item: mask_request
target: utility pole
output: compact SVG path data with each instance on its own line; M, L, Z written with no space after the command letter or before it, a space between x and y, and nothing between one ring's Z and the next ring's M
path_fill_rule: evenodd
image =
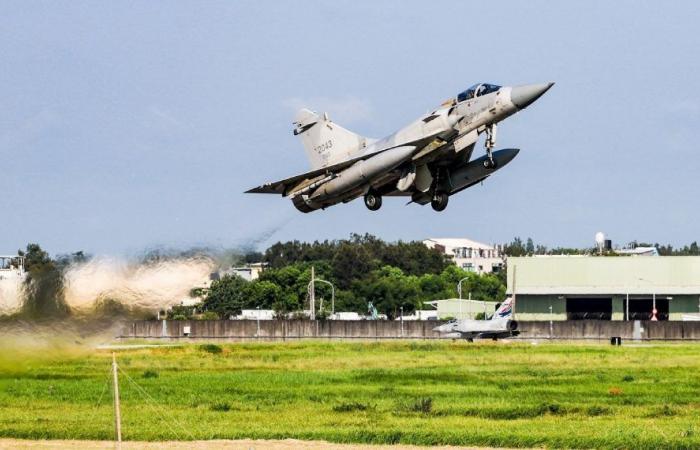
M116 442L116 446L117 450L121 450L121 443L122 439L121 432L120 401L119 395L118 372L118 368L114 351L112 354L113 388L114 396L114 410Z
M311 274L310 291L309 296L310 294L310 319L315 321L315 269L313 265L311 268Z
M260 307L259 305L256 307L257 311L256 317L257 323L257 329L256 338L259 338L260 336Z

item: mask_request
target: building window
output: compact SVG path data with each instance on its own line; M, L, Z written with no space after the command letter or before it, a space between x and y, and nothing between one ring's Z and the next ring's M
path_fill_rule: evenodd
M474 267L472 263L463 263L462 266L462 268L470 272L474 272Z

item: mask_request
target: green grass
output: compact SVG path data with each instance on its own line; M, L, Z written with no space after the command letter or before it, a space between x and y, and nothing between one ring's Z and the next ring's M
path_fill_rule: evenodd
M259 438L322 439L337 442L473 445L515 447L700 448L700 346L684 344L641 347L569 344L512 344L415 341L379 343L267 343L151 348L118 351L124 438L131 440ZM63 349L19 355L7 347L0 357L0 437L43 439L113 439L111 395L109 383L111 352ZM154 401L148 400L129 378L139 385Z

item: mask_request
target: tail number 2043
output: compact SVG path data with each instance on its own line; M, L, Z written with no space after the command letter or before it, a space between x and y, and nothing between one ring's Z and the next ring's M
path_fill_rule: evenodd
M333 144L331 139L319 145L314 147L314 151L319 154L320 154L332 148Z

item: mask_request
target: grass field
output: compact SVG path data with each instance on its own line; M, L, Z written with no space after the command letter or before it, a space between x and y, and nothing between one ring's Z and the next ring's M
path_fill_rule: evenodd
M122 370L120 377L124 439L136 440L286 438L325 440L334 442L432 444L521 447L700 448L700 346L659 344L644 347L568 344L425 342L354 343L303 343L204 345L119 350L116 354ZM4 348L0 363L0 437L66 439L113 439L112 410L109 382L111 352L103 350L67 350L35 351L30 355Z

